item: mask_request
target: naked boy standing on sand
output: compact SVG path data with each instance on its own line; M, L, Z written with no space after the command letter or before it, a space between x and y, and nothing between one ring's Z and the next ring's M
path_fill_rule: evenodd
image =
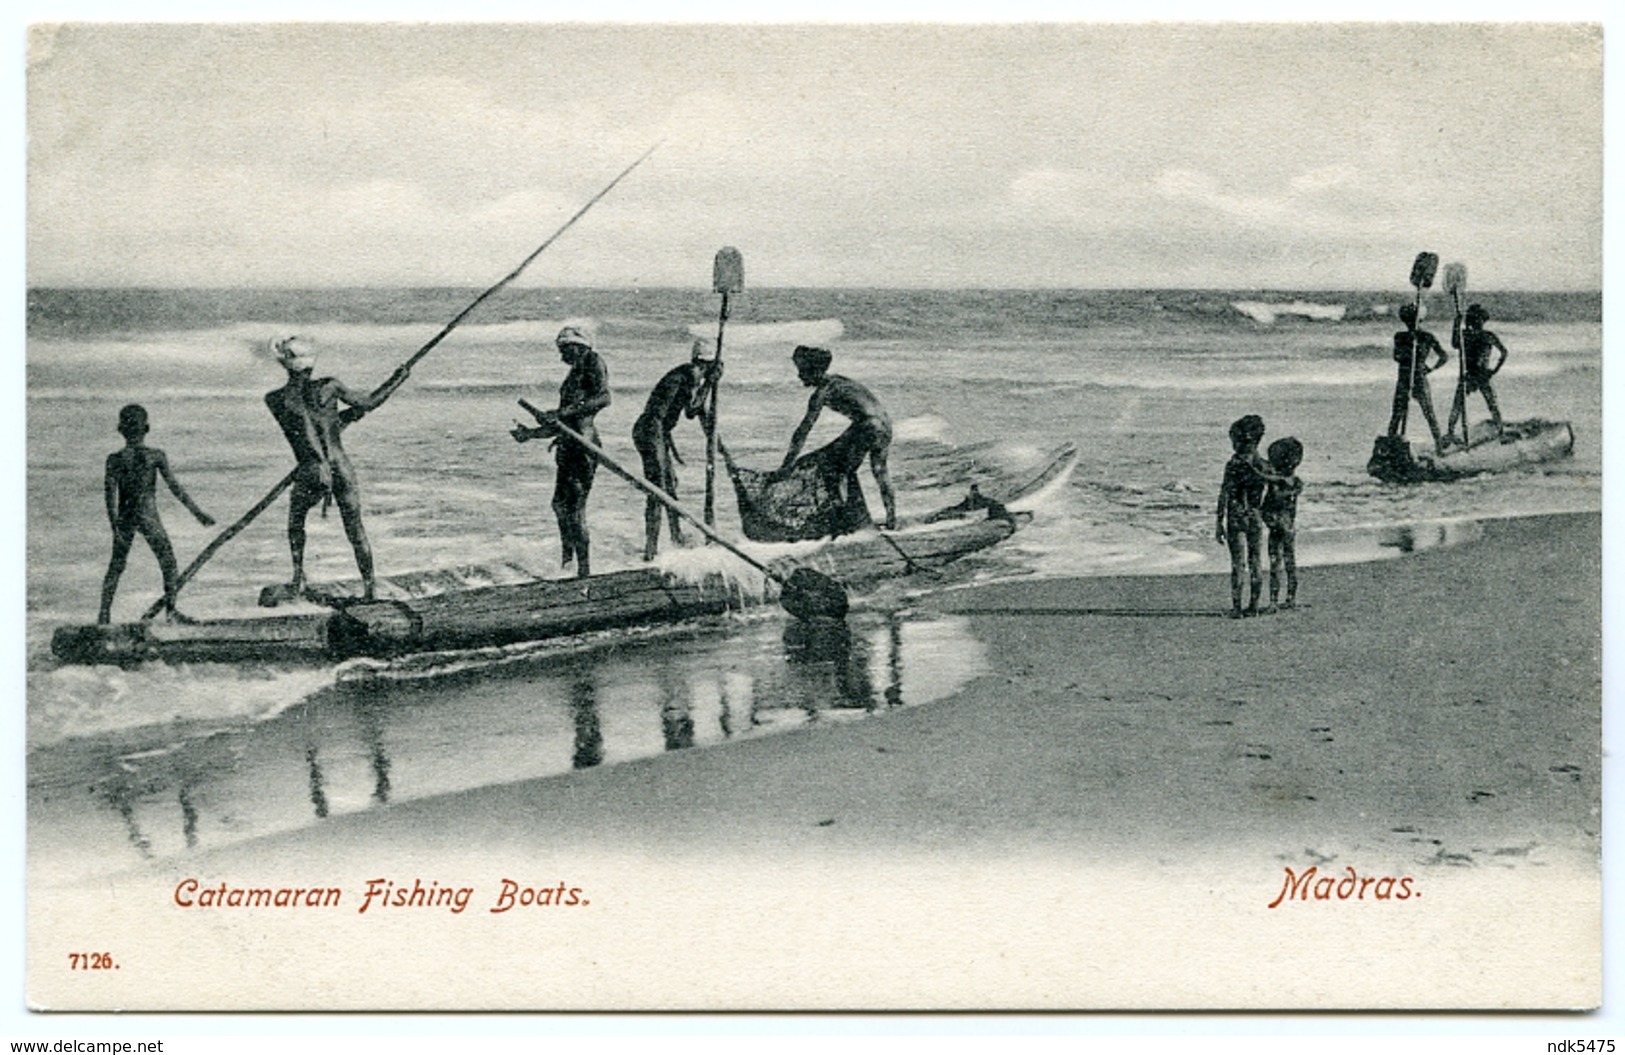
M1279 478L1271 480L1261 510L1261 519L1268 533L1269 575L1269 605L1266 611L1274 611L1279 599L1284 569L1286 595L1282 608L1294 609L1298 581L1295 554L1295 519L1298 499L1303 489L1303 483L1295 472L1303 457L1302 443L1293 437L1286 437L1273 442L1268 449L1268 460L1273 473Z
M205 527L215 521L200 509L174 477L164 451L143 445L149 428L147 411L141 405L131 404L121 409L118 428L127 445L106 457L104 491L108 516L113 535L113 550L103 584L98 624L110 623L112 602L136 533L143 535L159 563L164 583L164 609L169 618L182 622L190 621L175 609L178 570L169 539L156 507L156 479L160 474L171 491Z
M1215 540L1228 546L1232 563L1231 576L1232 618L1257 615L1262 587L1260 556L1263 540L1262 508L1270 480L1257 450L1266 426L1258 415L1246 415L1233 423L1228 429L1234 452L1226 465L1217 504ZM1250 600L1245 612L1242 607L1242 583L1245 575L1250 586Z
M343 428L383 403L410 375L408 366L399 367L382 386L368 394L355 393L335 378L312 379L316 351L310 339L296 336L272 341L272 351L289 376L285 386L267 394L264 400L283 431L298 462L289 509L287 529L293 568L289 589L297 595L305 585L304 558L308 512L319 503L336 502L363 581L363 600L374 599L374 573L371 549L362 522L358 479L340 440Z

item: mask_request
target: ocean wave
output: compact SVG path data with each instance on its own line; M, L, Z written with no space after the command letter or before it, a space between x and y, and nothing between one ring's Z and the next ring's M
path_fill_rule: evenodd
M763 323L737 323L729 325L723 330L724 350L731 346L755 346L771 344L828 344L840 339L846 330L839 318L825 318ZM714 339L716 335L716 323L705 323L688 326L688 331L693 337Z
M1256 301L1236 301L1231 304L1237 311L1263 325L1272 325L1282 316L1295 316L1318 321L1341 321L1348 310L1345 304L1322 304L1298 300L1285 303L1271 303Z

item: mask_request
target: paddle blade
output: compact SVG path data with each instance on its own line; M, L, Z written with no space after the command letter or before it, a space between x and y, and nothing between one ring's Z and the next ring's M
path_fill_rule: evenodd
M1447 291L1453 294L1459 294L1465 290L1467 282L1467 271L1465 265L1461 263L1451 263L1446 266L1444 272L1444 284Z
M713 291L719 293L737 293L744 289L744 269L742 256L737 248L725 247L717 252L714 262L713 275Z
M798 567L782 585L780 603L791 615L803 620L822 618L841 620L847 616L849 602L844 587L833 579L810 568Z
M1422 252L1417 255L1413 264L1410 279L1410 284L1419 290L1431 287L1437 270L1439 259L1436 253L1429 252Z

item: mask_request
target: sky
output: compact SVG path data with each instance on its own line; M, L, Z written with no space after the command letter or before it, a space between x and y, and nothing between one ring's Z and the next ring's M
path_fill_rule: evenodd
M1596 25L1336 23L992 24L79 24L34 26L27 42L27 279L30 285L489 285L652 144L659 148L526 274L532 285L707 286L716 249L739 247L749 283L764 286L1382 288L1405 283L1418 250L1467 263L1480 289L1600 289L1602 250L1602 32Z

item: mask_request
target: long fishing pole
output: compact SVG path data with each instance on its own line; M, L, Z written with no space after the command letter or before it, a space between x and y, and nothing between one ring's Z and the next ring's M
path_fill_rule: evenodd
M588 201L547 239L505 276L478 296L404 363L400 369L408 370L428 354L459 324L483 302L513 281L539 256L628 175L648 158L660 146L657 141ZM297 473L297 467L275 485L257 504L207 545L179 576L174 587L175 595L223 545L238 534L292 484ZM167 597L154 603L142 616L143 622L154 618L171 598Z

